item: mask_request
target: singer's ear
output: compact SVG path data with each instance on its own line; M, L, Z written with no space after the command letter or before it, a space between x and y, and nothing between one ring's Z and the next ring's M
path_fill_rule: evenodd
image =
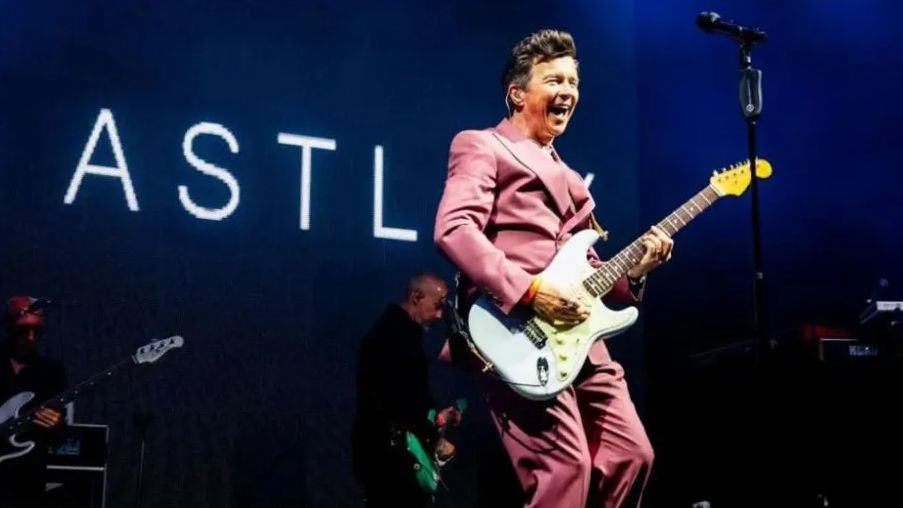
M518 107L523 106L523 90L515 84L513 83L508 85L508 95L509 99L513 106Z

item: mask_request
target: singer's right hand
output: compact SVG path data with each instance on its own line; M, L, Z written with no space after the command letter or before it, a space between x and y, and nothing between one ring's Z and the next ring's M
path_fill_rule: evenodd
M543 280L538 289L532 304L534 311L541 317L553 325L576 325L589 317L589 307L578 300L574 295L564 292L548 282Z

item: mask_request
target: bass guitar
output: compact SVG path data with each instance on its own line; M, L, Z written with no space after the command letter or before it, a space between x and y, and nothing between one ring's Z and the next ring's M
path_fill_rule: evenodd
M16 394L0 405L0 463L26 455L36 446L34 441L17 441L17 436L34 427L34 415L43 408L60 408L79 397L82 393L112 376L114 372L126 366L133 365L154 363L170 350L182 347L184 341L181 336L172 336L165 339L153 341L137 349L135 353L39 405L21 413L22 408L36 396L33 392L27 391Z

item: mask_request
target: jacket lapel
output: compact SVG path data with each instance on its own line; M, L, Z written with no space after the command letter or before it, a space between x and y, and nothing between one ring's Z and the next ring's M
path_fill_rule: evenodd
M560 216L565 216L569 210L570 198L566 173L556 166L556 162L546 155L536 143L523 135L505 118L494 130L495 137L514 158L536 175L547 189Z
M595 206L594 200L586 187L585 181L575 172L569 168L566 172L566 179L569 192L575 207L575 213L562 229L563 232L567 232L579 225L586 223L591 213ZM563 165L567 166L562 162Z
M563 165L568 168L567 175L567 182L570 194L573 200L575 206L578 211L587 206L590 210L594 208L595 204L591 194L586 186L585 180L580 177L578 173L562 162Z

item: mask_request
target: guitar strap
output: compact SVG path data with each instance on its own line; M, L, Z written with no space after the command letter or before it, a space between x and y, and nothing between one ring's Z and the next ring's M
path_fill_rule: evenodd
M596 219L594 214L591 213L589 218L591 227L596 231L602 241L608 241L608 231L603 229Z
M480 371L485 373L494 369L494 365L490 362L480 353L472 339L465 321L462 316L460 292L460 282L463 275L461 271L457 271L454 276L455 291L452 303L446 307L448 307L446 320L452 340L456 337L462 340L466 345L474 357L481 364Z

